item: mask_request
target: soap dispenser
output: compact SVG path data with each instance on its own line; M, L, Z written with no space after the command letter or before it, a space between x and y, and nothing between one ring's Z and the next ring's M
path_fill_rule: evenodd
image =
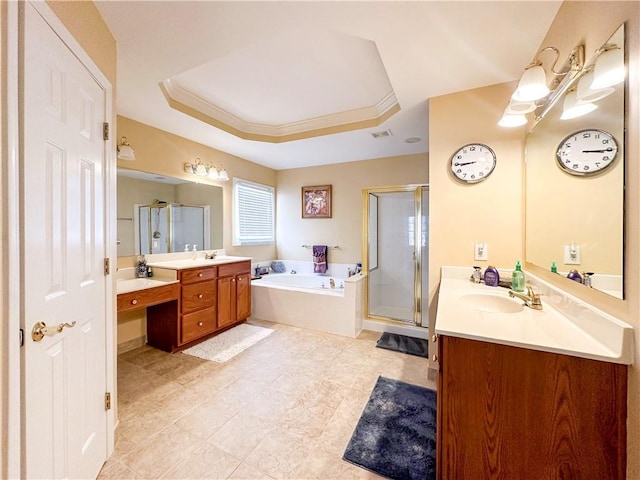
M517 261L514 271L512 272L512 276L511 287L513 291L519 292L523 292L525 289L525 276L521 269L521 265L519 261Z
M197 258L197 245L195 244L193 244L192 257L193 260L196 260Z

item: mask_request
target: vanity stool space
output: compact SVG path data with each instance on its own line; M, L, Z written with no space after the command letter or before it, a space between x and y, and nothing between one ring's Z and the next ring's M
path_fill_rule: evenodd
M251 263L249 259L223 261L192 261L188 260L152 263L154 270L163 269L176 270L180 288L180 300L178 308L170 304L161 304L149 307L147 311L147 343L151 346L169 352L176 352L192 346L245 320L251 313L251 294L250 289Z

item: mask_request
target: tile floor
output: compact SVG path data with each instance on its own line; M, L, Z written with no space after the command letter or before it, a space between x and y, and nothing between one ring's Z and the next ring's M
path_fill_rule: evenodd
M372 479L381 477L343 461L342 455L379 375L401 380L435 389L435 380L428 379L428 359L375 348L379 333L365 331L356 340L273 323L251 320L252 324L274 328L274 333L224 364L215 363L179 353L171 355L147 346L122 354L118 359L118 415L120 420L116 435L115 452L102 469L99 479Z

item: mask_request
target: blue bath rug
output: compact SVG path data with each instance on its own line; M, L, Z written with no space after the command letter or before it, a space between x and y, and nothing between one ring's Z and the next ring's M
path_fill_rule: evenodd
M393 480L431 480L436 478L436 392L426 388L387 378L380 376L378 380L344 454L343 459L351 463Z
M428 344L427 340L403 335L386 332L384 332L376 344L376 347L387 349L422 357L428 357Z

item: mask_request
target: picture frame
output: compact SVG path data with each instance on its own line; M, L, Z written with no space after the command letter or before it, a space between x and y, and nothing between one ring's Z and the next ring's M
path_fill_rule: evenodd
M331 185L320 185L318 186L303 186L301 190L302 202L302 218L332 218L331 199L331 193L332 195Z

